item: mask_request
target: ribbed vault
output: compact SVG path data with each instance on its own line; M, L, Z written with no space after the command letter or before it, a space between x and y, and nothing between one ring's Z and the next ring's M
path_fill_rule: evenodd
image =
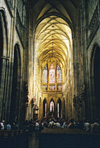
M68 63L68 58L70 58L72 46L72 36L71 29L68 23L69 21L71 25L71 20L67 12L65 13L67 17L66 16L66 20L68 20L68 22L64 20L61 16L61 12L56 9L49 4L47 4L42 10L39 16L38 17L37 22L39 22L36 29L35 38L35 49L37 53L37 57L39 61L38 61L40 65L44 65L44 67L46 63L56 61L62 67L64 66L65 68L65 64ZM44 16L45 16L44 19L40 19ZM63 7L61 4L60 5ZM64 9L63 11L65 11ZM45 15L46 13L46 17ZM48 14L50 15L47 15Z
M33 33L34 48L33 46L33 61L34 67L32 67L32 73L34 69L34 79L30 80L34 85L34 92L31 93L33 93L35 102L39 108L39 118L43 118L43 101L46 97L48 109L47 107L48 113L49 111L50 100L53 98L54 101L57 106L57 99L60 98L62 103L62 112L66 115L62 114L61 116L71 117L72 115L73 109L72 100L74 96L74 82L73 61L73 42L75 39L75 30L77 29L78 23L78 18L77 14L78 10L78 0L77 1L71 0L40 0L34 1L36 0L31 0L30 7L30 11L29 15L30 19L30 36L32 39L31 32ZM52 65L53 65L55 72L54 76L55 78L54 83L50 83L50 69ZM58 66L61 70L61 81L57 83L57 70ZM46 69L46 75L44 76L44 72L43 74L45 67ZM65 110L64 107L64 101L66 105L67 103ZM44 81L44 77L46 78L46 81ZM31 66L31 61L30 64ZM32 77L33 79L33 74ZM55 112L56 114L56 109Z

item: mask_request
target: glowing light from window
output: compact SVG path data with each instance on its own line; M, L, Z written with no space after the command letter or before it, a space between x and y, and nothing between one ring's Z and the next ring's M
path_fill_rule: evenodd
M52 84L53 83L54 85L55 81L55 69L52 63L51 66L49 70L49 83Z
M50 112L54 112L54 102L52 100L50 103Z
M46 65L43 71L43 83L47 83L47 65Z
M62 81L62 73L60 68L57 64L57 83L61 83Z

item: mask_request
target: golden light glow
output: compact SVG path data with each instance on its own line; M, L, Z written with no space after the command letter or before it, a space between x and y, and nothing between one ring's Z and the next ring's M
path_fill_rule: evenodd
M38 107L39 105L39 99L41 95L41 98L47 98L50 102L49 98L50 100L49 96L52 94L55 96L55 99L57 99L56 97L59 97L63 96L64 91L66 94L73 86L73 77L72 79L73 72L73 68L72 63L73 65L72 44L72 32L70 27L68 23L58 15L54 15L54 12L59 13L58 11L60 8L58 4L58 9L54 9L49 3L45 8L44 7L39 15L37 20L41 18L46 13L44 12L49 13L53 12L52 15L48 15L42 19L41 20L38 25L36 29L35 36L35 46L34 57L35 55L34 62L34 80L30 77L30 86L32 86L31 81L34 81L34 91L34 95L37 101ZM55 84L55 90L50 92L49 87L49 83L45 84L44 83L44 87L47 86L47 89L43 90L43 83L42 85L43 74L43 70L47 63L48 65L48 70L50 67L51 63L53 63L56 70L56 64L57 65L59 65L61 69L62 73L62 83L58 85L62 85L62 90L61 88L60 93L58 93L57 88L57 82ZM62 9L62 13L66 15L70 22L71 24L71 20L68 14L65 9ZM49 77L48 75L47 81L49 82ZM55 78L56 81L57 81L58 80ZM60 7L63 8L63 6ZM55 73L55 75L56 78L56 74ZM55 72L56 73L57 71L55 71ZM54 84L50 84L53 85L54 85Z

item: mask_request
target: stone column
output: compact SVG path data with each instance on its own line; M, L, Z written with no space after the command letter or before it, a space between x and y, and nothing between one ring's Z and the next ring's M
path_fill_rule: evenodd
M4 116L4 118L7 122L9 119L8 107L9 101L9 95L8 97L9 93L9 88L8 84L9 78L8 80L9 76L9 60L7 57L6 62L6 69L5 82L5 91L4 89L5 93L4 97L5 103Z
M0 118L5 119L5 103L6 99L5 101L6 97L7 94L6 94L7 80L6 82L7 70L6 72L7 68L6 70L7 66L6 68L7 64L7 60L6 62L7 58L4 56L0 57L2 58L2 65L1 76L0 89Z

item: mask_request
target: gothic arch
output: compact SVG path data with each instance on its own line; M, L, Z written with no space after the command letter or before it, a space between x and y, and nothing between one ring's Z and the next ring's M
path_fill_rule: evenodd
M98 44L95 44L93 48L92 54L91 57L90 73L91 83L91 100L90 100L92 105L91 109L92 107L91 113L93 110L93 118L100 118L100 108L99 110L100 102L100 89L99 91L100 85L100 48Z
M43 117L46 117L47 115L47 102L46 98L44 98L43 103Z
M68 18L61 14L55 12L52 12L48 13L44 15L40 18L39 19L36 23L35 29L35 31L37 27L41 21L48 17L52 16L56 16L61 18L66 21L72 30L73 30L73 28L72 24Z
M21 76L21 59L20 52L20 48L18 44L19 43L16 43L14 49L14 61L13 70L13 74L12 89L11 104L10 117L11 121L15 119L16 115L18 119L21 118L17 116L20 115L21 97L20 98L21 91L20 93L21 87L20 89L21 85L21 80L20 82Z
M61 100L62 99L58 98L57 105L57 117L60 118L61 116L62 104Z
M50 108L50 112L54 112L55 110L55 103L53 98L52 97L49 104ZM51 105L51 103L52 103L52 104Z

